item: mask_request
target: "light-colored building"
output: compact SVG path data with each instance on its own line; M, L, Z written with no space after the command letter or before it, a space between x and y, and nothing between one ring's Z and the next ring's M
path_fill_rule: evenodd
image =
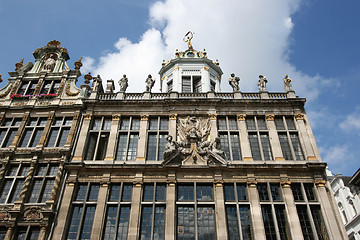
M35 64L18 62L16 71L11 73L7 85L0 90L0 155L2 163L0 174L0 238L11 239L194 239L254 239L258 240L271 239L347 239L346 232L326 178L326 163L322 162L304 107L305 99L296 96L287 75L284 79L285 92L269 93L266 88L267 78L259 75L259 92L247 93L240 91L238 78L233 74L228 80L235 91L224 93L220 91L222 72L218 62L207 59L207 53L194 50L189 36L187 51L177 51L173 59L162 64L160 74L162 93L152 93L153 77L148 76L142 93L126 93L126 87L133 83L124 76L119 82L120 90L116 93L113 80L103 82L100 76L85 75L86 83L78 87L75 83L80 75L81 59L75 63L75 70L70 70L66 63L69 58L67 50L56 40L34 52Z
M358 187L351 184L351 180L355 180L357 173L358 175L359 169L356 174L352 178L343 176L340 174L332 175L330 171L328 171L328 177L337 205L339 209L342 220L347 232L347 234L350 240L356 240L360 239L360 201L358 193L357 195Z

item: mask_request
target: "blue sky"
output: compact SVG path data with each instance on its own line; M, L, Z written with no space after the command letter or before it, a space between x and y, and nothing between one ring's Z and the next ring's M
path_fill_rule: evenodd
M32 52L52 40L59 40L68 51L71 58L68 63L72 69L76 60L83 56L82 74L90 71L94 75L100 74L104 80L112 78L117 82L125 72L129 78L129 92L140 92L144 90L144 80L149 72L157 78L162 59L170 60L176 49L185 50L187 45L182 42L183 35L190 30L195 32L193 47L198 50L206 49L210 59L218 59L224 72L223 78L222 91L231 91L225 80L233 72L241 78L240 87L242 91L257 91L257 78L259 74L266 75L269 81L268 86L269 91L283 91L282 79L286 73L293 79L293 86L298 96L307 98L306 108L323 160L328 162L331 171L345 175L352 175L360 166L360 104L358 100L360 84L360 75L359 18L360 1L314 0L256 0L228 0L224 1L212 0L165 0L161 1L131 0L107 0L100 2L91 0L59 1L34 0L30 1L12 0L0 0L0 72L4 81L0 83L0 87L4 86L9 72L14 70L15 63L24 58L24 62L33 61ZM78 85L84 80L81 76Z

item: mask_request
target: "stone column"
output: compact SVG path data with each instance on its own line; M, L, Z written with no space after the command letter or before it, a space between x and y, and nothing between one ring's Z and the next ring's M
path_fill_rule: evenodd
M137 151L137 156L136 160L139 161L145 161L146 153L146 145L147 131L147 127L149 116L150 115L143 115L141 116L140 127L139 139Z
M248 181L247 186L248 184L249 202L250 200L251 212L251 219L253 228L254 238L255 239L266 239L265 230L264 226L263 221L260 203L259 201L259 197L257 189L257 182L255 181Z
M46 201L46 204L50 205L52 209L54 203L57 195L63 172L64 164L65 159L62 159L60 163L59 162L59 167L55 178L53 187L51 192L50 197L48 201ZM64 158L66 157L62 157Z
M14 231L14 227L16 226L13 225L11 226L9 226L6 233L4 240L12 240L12 236Z
M215 205L216 227L217 239L228 239L226 223L226 218L225 203L223 191L223 181L221 180L217 180L214 184L215 189L214 193L215 197Z
M46 238L46 233L48 226L46 225L42 225L40 229L40 232L38 238L40 240L45 240Z
M69 148L73 145L74 137L76 133L77 126L79 123L79 119L80 113L78 112L74 114L72 123L69 133L69 135L65 144L64 147L69 147Z
M115 150L116 144L117 139L116 139L118 131L121 115L120 115L117 114L112 116L112 121L111 128L108 145L105 158L104 160L107 161L111 161L115 160Z
M211 141L215 139L218 135L217 124L217 114L213 113L214 114L209 114L208 116L210 120L210 139Z
M49 114L45 127L39 142L37 146L37 148L41 148L40 149L44 147L45 141L46 141L49 134L49 131L51 127L52 121L55 115L55 112L53 111L52 110Z
M267 114L265 116L269 130L269 135L270 145L273 153L274 159L275 160L282 161L280 160L285 160L283 156L279 139L276 128L274 120L275 117L274 114Z
M307 133L307 132L304 120L304 114L302 113L297 113L294 115L298 126L300 137L302 140L304 148L304 153L307 160L318 160L316 156L315 155L309 136Z
M82 161L83 159L83 154L85 146L86 140L87 135L89 130L92 116L93 116L92 113L88 113L84 115L83 122L80 132L79 137L79 139L83 139L83 141L78 141L72 161Z
M240 131L240 143L242 155L244 161L253 161L250 145L248 137L247 129L245 119L246 119L246 115L244 114L241 114L237 115L237 120L238 128Z
M338 211L332 207L329 199L328 192L326 192L330 190L326 189L326 182L325 180L321 180L315 182L317 192L320 199L319 199L321 203L321 211L324 217L323 218L327 229L326 229L328 233L330 239L337 239L339 240L343 239L347 239L347 236L342 235L340 228L343 227L342 223L338 224L337 219L334 213L334 210Z
M10 148L15 148L17 145L20 139L20 137L25 127L30 114L29 112L25 112L23 116L22 121L18 129L13 141L9 147Z
M128 240L137 240L140 227L140 223L139 222L140 218L141 204L141 196L142 184L142 180L140 181L135 181L134 183L132 195L132 203L130 213L129 225L128 236ZM136 177L136 178L140 178L140 175Z
M97 204L94 217L93 225L91 233L91 240L99 240L102 232L102 228L103 218L105 215L105 213L107 198L108 184L110 179L110 175L108 173L108 176L103 176L105 177L104 182L100 186L97 202Z
M166 211L165 232L165 239L172 240L176 239L175 238L176 232L175 233L176 225L175 227L176 217L176 181L174 180L169 180L168 183L166 191Z
M6 168L9 162L10 157L8 156L7 155L3 161L2 160L2 165L0 171L0 179L4 179L5 174L6 172Z
M71 217L69 213L70 213L71 209L70 209L75 186L74 182L76 177L77 176L71 176L69 177L73 179L71 180L69 179L66 184L62 200L58 214L56 222L52 239L65 239L66 234L65 229L66 225L68 221Z
M292 239L303 240L303 236L301 227L297 212L297 211L294 199L291 188L291 182L289 181L282 181L281 183L284 199L286 205L287 211L287 218L289 222L289 226L290 234L292 237Z
M174 141L177 141L176 137L177 121L177 114L170 114L169 119L169 135L172 136Z
M35 166L37 162L37 156L33 157L33 158L26 177L21 191L19 197L14 203L14 208L16 209L20 209L22 204L25 199L27 193L29 189L33 176L35 168Z

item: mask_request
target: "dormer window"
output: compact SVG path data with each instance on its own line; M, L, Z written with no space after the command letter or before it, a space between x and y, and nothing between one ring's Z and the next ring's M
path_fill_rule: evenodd
M60 80L56 80L58 81L45 81L45 82L41 90L41 94L56 94L59 88L60 84Z
M23 95L33 95L37 85L37 81L25 81L27 82L22 82L22 83L19 89L18 90L18 94Z
M182 92L186 93L186 92L190 93L189 92L197 93L201 92L202 88L201 76L182 76Z

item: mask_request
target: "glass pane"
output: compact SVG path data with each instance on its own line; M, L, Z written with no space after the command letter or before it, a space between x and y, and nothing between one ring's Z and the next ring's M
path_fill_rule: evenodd
M11 179L6 179L1 192L0 197L0 203L6 203L6 200L8 195L10 191L13 180Z
M64 125L71 126L72 124L72 117L66 117L64 123Z
M41 138L42 132L43 134L43 129L37 129L35 132L31 142L29 146L30 147L36 147L39 143Z
M159 161L163 161L163 159L164 161L163 156L166 146L167 142L166 138L166 134L160 134L159 137L158 155L158 156L157 160Z
M272 156L270 144L268 135L266 134L260 134L260 138L263 151L264 156L264 160L272 160Z
M19 176L27 176L29 168L29 166L22 166L19 173Z
M105 118L104 121L103 126L103 130L110 130L111 128L111 124L112 122L110 118Z
M15 118L13 122L12 126L20 126L20 125L22 121L20 118Z
M11 126L11 124L13 120L12 118L6 118L3 123L2 126Z
M56 117L54 121L53 125L59 126L62 125L63 118L61 117Z
M293 194L293 196L295 201L304 201L304 199L301 189L301 185L297 183L293 183L292 182L291 187Z
M30 118L29 122L27 126L36 126L37 124L38 119L36 118Z
M47 175L52 176L53 176L57 175L58 169L60 167L56 166L50 166L49 174Z
M177 238L178 240L182 240L195 239L195 220L194 207L188 206L178 206L177 210Z
M45 176L47 172L47 166L45 165L40 165L38 168L38 170L36 175L39 176Z
M38 124L38 126L45 126L47 122L47 119L45 118L40 118Z
M311 225L308 213L307 214L307 209L306 205L296 205L297 210L299 219L303 234L305 240L310 240L314 239Z
M284 121L283 123L283 118L281 117L276 117L275 120L276 129L279 130L285 130Z
M76 200L78 201L81 200L85 200L86 198L87 184L79 184L78 189Z
M150 118L149 125L149 130L157 130L158 128L158 118Z
M230 185L224 185L224 191L225 201L235 201L235 196L234 185L232 184Z
M81 218L83 207L81 206L76 206L73 208L72 217L69 228L68 233L67 239L75 240L77 239L77 235L79 231L80 221L81 223Z
M109 201L119 201L120 193L120 187L122 187L118 184L112 184L110 190L109 197Z
M240 240L239 229L237 214L235 206L226 206L226 210L227 226L228 236L229 240Z
M120 215L118 223L117 239L122 240L126 240L127 238L128 228L130 213L130 207L126 206L121 206L120 209Z
M99 133L95 132L91 132L93 133L90 133L90 136L88 141L88 145L86 149L85 160L93 160L95 152L96 145Z
M132 199L132 185L128 184L124 184L123 187L122 197L121 200L124 201L131 201Z
M140 118L132 118L131 130L139 130L140 128Z
M127 130L129 129L130 119L131 118L122 118L120 128L120 130Z
M309 208L311 208L311 213L313 217L314 223L319 240L325 240L329 239L323 218L321 213L320 206L318 205L313 205Z
M156 158L157 136L156 134L150 134L150 132L148 137L147 152L147 160L156 160Z
M7 176L16 176L17 174L17 170L18 172L19 166L17 165L12 165L8 171Z
M115 236L116 232L116 223L118 207L116 205L114 206L108 205L107 210L107 214L106 214L104 230L103 239L106 240L113 240Z
M293 159L290 147L287 136L287 133L278 133L280 143L283 155L283 156L285 159L286 160L291 160Z
M239 206L239 210L240 214L241 225L243 240L249 240L253 239L252 236L251 222L250 215L250 207L248 206Z
M217 123L218 121L218 130L227 130L226 119L225 117L219 117Z
M194 186L192 185L179 185L177 191L178 196L177 197L178 201L193 201L194 199Z
M261 207L263 219L265 229L266 239L269 240L276 240L276 232L274 222L271 211L271 206L269 205L262 205Z
M47 145L47 147L54 147L55 145L55 143L59 130L58 128L52 128L50 133L49 138Z
M99 185L91 184L90 187L89 195L88 197L88 201L97 201L99 189Z
M294 121L292 117L286 117L286 123L289 130L296 130L296 129Z
M5 138L5 134L6 136L7 130L5 129L0 129L0 147L2 142Z
M232 158L234 161L241 160L240 143L239 139L239 135L236 133L231 133L230 137L232 153Z
M256 160L261 160L260 146L259 145L258 141L258 137L256 133L249 133L249 135L248 136L251 149L253 159Z
M44 190L39 201L42 202L44 202L50 199L52 188L53 190L54 180L50 179L49 179L45 181L45 185Z
M155 201L165 201L166 199L166 186L162 184L157 184L156 186Z
M257 117L257 122L259 131L260 130L267 130L266 121L265 123L265 118L261 117Z
M127 156L127 160L136 160L137 153L138 139L138 134L131 134L130 137L129 142L129 146Z
M198 235L198 239L201 240L215 240L216 238L215 229L215 225L214 208L212 207L198 207L197 211L197 215Z
M86 240L90 239L93 222L95 213L96 206L86 206L82 229L81 228L80 235L80 239L86 239Z
M311 184L304 184L304 188L308 201L316 201L316 200L313 189L313 184L309 183Z
M273 201L279 201L283 200L281 198L280 189L278 184L270 184L270 188Z
M62 147L66 144L67 140L70 130L69 128L63 128L60 135L60 139L57 145L57 147Z
M182 76L182 91L183 93L190 92L191 92L191 77L189 76Z
M237 127L237 122L236 118L232 117L229 117L228 119L229 129L231 130L235 130L239 129Z
M42 183L42 179L36 179L34 182L33 187L32 187L30 196L29 201L31 203L36 203L38 199L41 188Z
M151 234L152 216L152 206L143 206L142 209L141 224L140 239L151 239Z
M30 128L26 129L25 130L24 135L22 139L22 141L20 145L20 147L27 147L28 144L31 136L32 134L33 129L32 128L28 129Z
M16 180L15 185L14 185L12 190L12 194L8 202L11 203L17 200L18 200L21 191L24 183L24 180L22 179L20 180Z
M229 146L229 142L227 133L220 133L219 136L220 136L220 140L221 148L225 153L226 157L230 160L231 160L231 158Z
M101 126L101 118L95 118L93 122L92 128L90 129L95 130L100 130Z
M267 190L267 184L265 183L261 184L258 184L257 187L259 195L260 202L261 201L268 201L270 200L269 197Z
M118 145L117 149L116 160L125 160L126 151L127 141L127 135L123 134L120 134L118 140Z
M106 153L108 141L109 135L109 133L101 133L100 135L100 139L99 139L97 151L96 155L95 160L104 160Z
M278 227L280 236L280 239L283 240L291 239L289 235L290 231L286 222L286 214L284 205L275 205L275 212L277 220Z
M201 76L193 76L193 92L196 93L200 93L202 89Z
M12 143L15 137L17 130L18 129L10 129L8 132L7 136L4 142L2 147L9 147Z
M157 206L155 207L154 226L153 239L156 240L160 240L164 239L165 227L165 207L163 206Z
M153 201L154 191L154 185L152 184L150 185L144 185L144 188L143 201Z
M196 190L197 200L200 201L213 201L213 196L212 185L197 185Z
M301 148L299 139L297 133L290 133L290 137L294 150L296 158L296 160L304 160L304 158Z
M247 195L246 186L245 184L241 184L237 183L237 191L238 201L246 201L247 199Z
M167 118L160 118L160 130L168 130L169 128L169 119Z

